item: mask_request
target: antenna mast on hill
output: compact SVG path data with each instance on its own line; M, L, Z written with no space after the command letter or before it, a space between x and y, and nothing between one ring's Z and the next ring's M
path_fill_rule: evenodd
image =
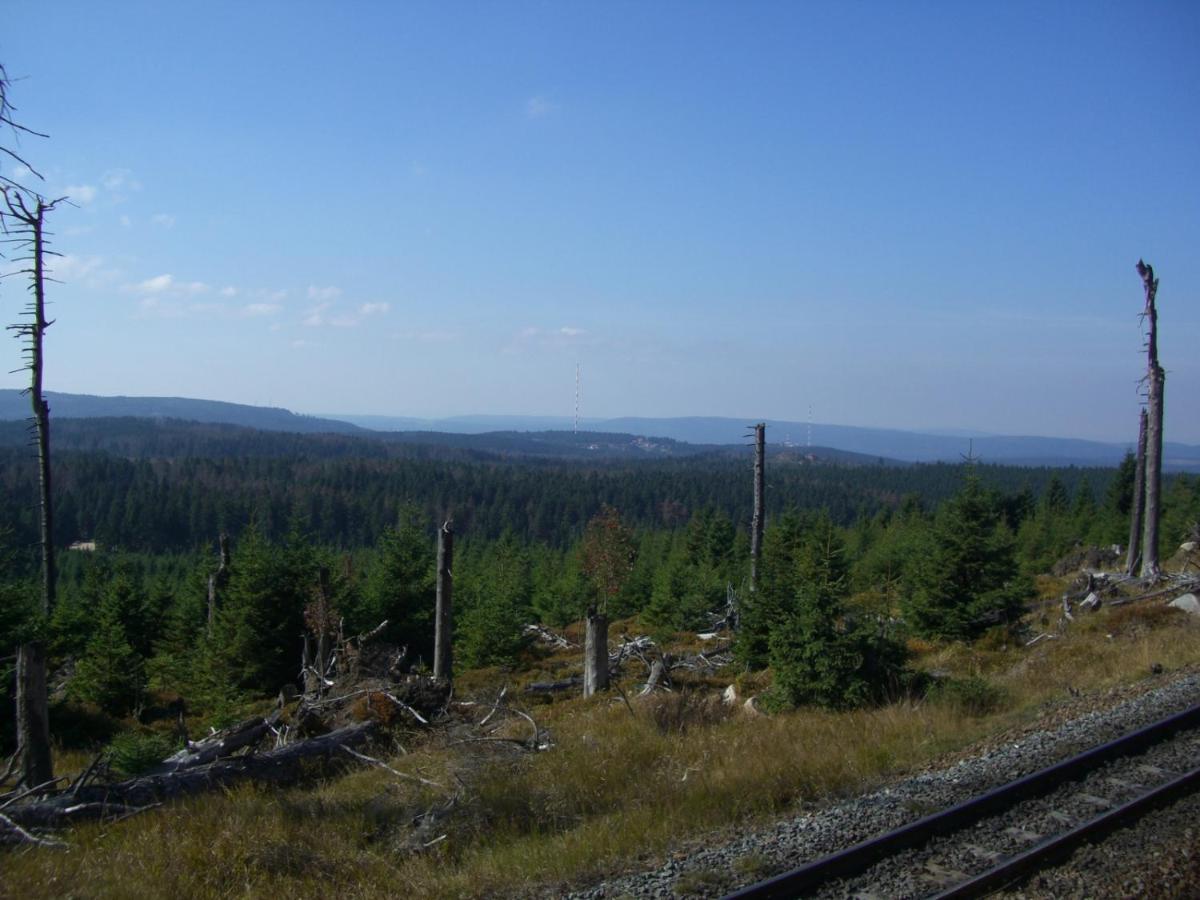
M579 418L581 387L581 366L577 363L576 369L575 392L575 405L574 428L574 433L577 434L579 427Z

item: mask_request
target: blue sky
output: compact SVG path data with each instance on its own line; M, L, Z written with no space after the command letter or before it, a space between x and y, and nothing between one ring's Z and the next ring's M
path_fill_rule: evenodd
M714 415L807 419L841 424L1133 439L1141 371L1139 256L1157 267L1169 440L1200 442L1200 253L1200 3L239 3L52 3L5 0L0 49L22 122L52 135L19 146L46 177L43 190L78 203L53 215L59 262L47 378L50 389L106 394L170 394L285 406L300 411L425 415L572 414L576 363L583 365L583 415ZM11 322L22 299L14 280L0 281L0 316ZM0 369L19 365L16 341L0 342Z

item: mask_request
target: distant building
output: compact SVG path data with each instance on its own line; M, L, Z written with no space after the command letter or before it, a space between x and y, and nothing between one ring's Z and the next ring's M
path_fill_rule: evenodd
M95 552L97 549L97 543L93 540L87 541L75 541L69 545L68 550L73 551Z

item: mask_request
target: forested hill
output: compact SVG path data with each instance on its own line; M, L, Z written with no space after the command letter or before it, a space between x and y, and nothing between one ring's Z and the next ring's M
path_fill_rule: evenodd
M128 458L244 457L395 458L492 461L519 458L573 459L592 461L681 458L708 455L746 457L750 449L744 445L726 446L697 445L666 439L653 439L631 434L562 431L455 434L435 432L370 432L355 434L303 433L254 429L233 425L160 418L64 418L55 422L53 444L59 450L101 451ZM772 446L770 455L861 465L879 465L881 459L827 448L813 448L802 451ZM28 443L28 433L23 421L0 421L0 446L20 446Z
M741 527L750 521L750 448L674 457L587 459L487 455L470 449L400 444L351 436L276 434L223 426L137 420L61 421L55 432L56 541L61 545L92 537L111 547L155 552L188 549L209 541L221 529L237 533L254 517L269 536L283 534L298 514L316 539L342 548L370 545L397 519L402 506L414 503L431 522L452 515L462 533L491 539L509 530L520 538L564 546L577 538L586 522L606 503L616 506L631 524L641 527L678 528L700 509L715 508ZM774 516L791 507L828 509L836 521L847 525L863 514L898 506L906 495L917 494L928 508L953 493L962 484L962 465L851 465L810 459L791 451L772 455L768 468L767 509ZM21 539L35 540L36 469L22 422L0 424L0 486L7 501L0 510L0 526L12 526ZM1029 503L1056 474L1073 496L1086 478L1089 495L1104 496L1113 470L1019 468L981 465L984 481L1019 503Z
M310 433L368 434L368 430L344 421L300 415L283 408L263 407L208 400L172 397L153 397L99 396L53 392L45 392L54 419L105 417L171 418L199 422L237 425L270 431ZM23 392L15 389L0 389L0 420L26 419L30 414L29 399Z
M505 455L564 456L628 455L632 457L705 453L716 447L742 446L749 418L701 417L588 419L582 422L591 437L582 441L566 429L571 421L562 417L462 416L434 420L377 416L305 416L284 409L172 397L107 397L49 392L52 419L133 417L227 424L274 432L370 436L417 445L431 445ZM1116 466L1133 443L1104 442L1058 437L944 434L767 419L767 445L844 461L958 462L968 452L990 463L1033 466ZM1164 444L1164 471L1200 472L1200 447L1167 440ZM25 420L30 414L28 399L15 389L0 389L0 420Z

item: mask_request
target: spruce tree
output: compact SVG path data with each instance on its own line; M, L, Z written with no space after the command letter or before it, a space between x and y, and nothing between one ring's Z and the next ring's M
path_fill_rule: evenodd
M798 553L796 562L798 590L792 610L770 632L769 649L776 701L789 705L814 704L832 708L847 708L863 705L886 696L901 682L905 650L867 620L856 620L846 614L844 602L848 581L845 542L826 512L821 514Z
M962 489L939 509L932 531L932 552L916 566L912 591L905 606L905 616L914 633L925 637L963 639L974 637L991 625L1015 618L1028 591L1027 586L1018 579L1012 535L1001 518L995 497L983 487L974 469L968 471Z

